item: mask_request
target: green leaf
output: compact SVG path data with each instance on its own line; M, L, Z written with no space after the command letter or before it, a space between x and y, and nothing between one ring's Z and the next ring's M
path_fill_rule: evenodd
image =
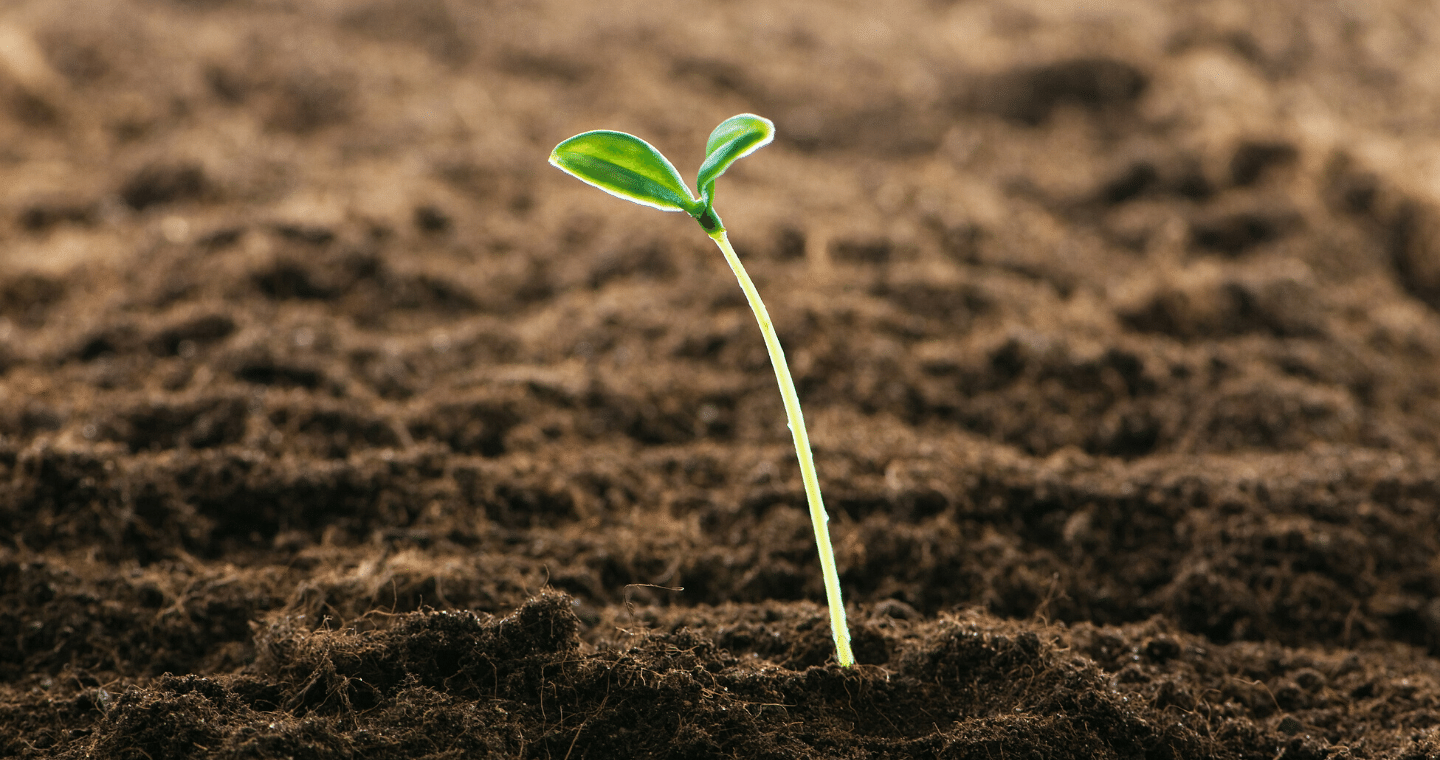
M697 187L706 203L710 202L715 180L735 161L770 143L774 136L774 124L768 119L751 114L740 114L724 121L715 128L707 142L706 157L700 169L697 181Z
M692 197L674 166L654 147L637 137L618 131L598 130L579 134L562 142L553 150L549 160L551 164L585 182L620 198L668 211L682 211L698 213L702 205Z

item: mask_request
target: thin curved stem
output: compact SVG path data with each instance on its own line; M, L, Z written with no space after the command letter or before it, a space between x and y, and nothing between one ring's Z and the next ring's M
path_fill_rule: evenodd
M809 441L798 397L785 356L766 309L754 285L730 244L724 228L709 234L721 250L740 284L760 326L780 390L798 458L821 563L838 663L844 668L855 664L850 644L850 639L834 556L828 529L828 515L824 507Z

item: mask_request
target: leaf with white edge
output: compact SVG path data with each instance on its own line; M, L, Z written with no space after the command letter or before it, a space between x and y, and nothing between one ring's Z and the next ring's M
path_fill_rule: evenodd
M774 123L768 119L752 114L740 114L724 121L715 128L707 142L705 159L699 171L697 182L697 188L706 202L710 202L714 182L735 161L770 143L774 136Z
M620 198L667 211L698 212L701 206L690 194L677 170L657 149L638 137L622 132L607 130L598 130L579 134L560 143L552 152L549 163L585 182Z

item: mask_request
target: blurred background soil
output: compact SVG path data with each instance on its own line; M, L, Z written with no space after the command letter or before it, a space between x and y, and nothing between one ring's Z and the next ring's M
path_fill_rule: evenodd
M700 0L0 0L0 757L939 757L1440 758L1440 154L1440 9L1426 0L1288 2ZM692 176L713 125L746 110L775 119L778 140L727 173L717 203L775 318L807 411L861 667L835 667L803 492L763 342L725 263L690 219L622 203L546 166L549 148L577 131L612 127L644 136Z

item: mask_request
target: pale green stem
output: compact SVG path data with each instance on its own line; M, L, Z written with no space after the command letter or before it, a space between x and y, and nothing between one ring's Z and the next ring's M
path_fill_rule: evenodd
M838 662L843 667L851 667L854 662L839 581L828 529L828 516L823 504L814 462L798 397L785 356L766 309L754 285L732 247L724 230L720 229L709 235L720 248L739 283L759 324L779 386L798 458L821 562Z

